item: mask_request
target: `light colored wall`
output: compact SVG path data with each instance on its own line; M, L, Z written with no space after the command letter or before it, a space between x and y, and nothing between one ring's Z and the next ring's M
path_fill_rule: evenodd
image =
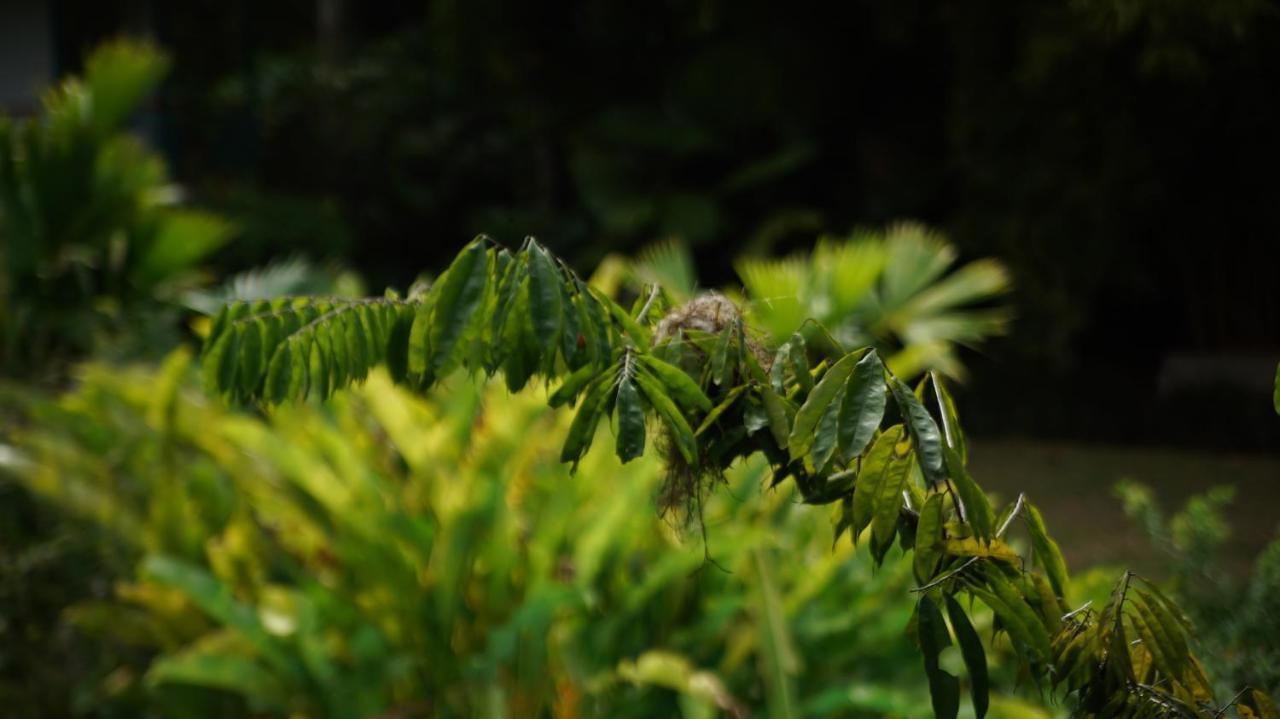
M41 90L52 82L54 69L54 51L51 21L51 8L46 0L0 0L0 110L21 113L31 112L36 108Z

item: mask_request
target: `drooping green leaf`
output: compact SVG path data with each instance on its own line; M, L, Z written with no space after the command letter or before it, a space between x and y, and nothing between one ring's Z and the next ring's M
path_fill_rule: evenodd
M941 543L943 538L943 515L945 494L935 493L929 495L919 513L914 549L913 566L916 578L921 585L931 580L935 573L938 561L942 555Z
M798 411L788 439L788 445L791 458L796 460L808 453L815 440L815 431L819 422L845 385L857 362L857 356L850 354L842 358L826 372L810 392Z
M277 348L268 367L264 396L267 401L273 403L281 403L290 398L290 388L293 383L291 375L293 366L291 356L293 349L290 343L286 341Z
M551 407L557 407L574 401L581 391L595 378L600 374L599 368L591 365L585 365L567 376L558 388L551 395L548 402ZM610 374L617 369L611 368Z
M942 426L943 437L947 444L959 455L962 465L967 466L968 458L968 451L966 439L962 428L960 424L956 405L942 378L940 373L935 370L930 372L930 377L938 400Z
M710 411L713 405L691 377L682 370L649 354L636 354L637 360L644 369L652 373L684 411L691 413Z
M932 486L945 481L947 475L944 463L942 438L934 419L909 387L896 377L891 377L889 383L906 425L917 454L924 477Z
M643 454L645 443L645 425L643 408L640 397L631 378L624 374L619 381L616 402L618 417L618 435L616 441L616 451L623 464Z
M394 382L403 384L408 376L409 366L408 357L410 342L410 333L416 313L414 307L398 306L391 306L392 322L388 335L385 352L387 368ZM335 366L331 371L332 386L336 388L344 383L338 380ZM327 353L331 362L335 361L331 351Z
M575 469L579 461L589 448L594 438L596 428L604 407L614 391L613 378L612 374L604 374L595 380L588 389L571 425L561 452L561 461L572 464Z
M675 403L660 384L643 373L637 373L635 379L644 395L667 427L678 450L687 462L695 464L697 455L697 445L692 429Z
M601 307L605 308L611 318L621 326L623 330L635 345L639 347L649 347L653 338L650 330L636 322L626 311L615 302L595 288L590 288L590 292L596 299Z
M544 248L531 241L526 251L529 256L529 307L535 340L547 355L554 358L563 322L563 301L561 287L563 280L553 261Z
M909 451L902 451L906 443L899 443L895 448L884 468L883 475L878 483L872 520L872 533L874 541L880 544L885 544L891 541L903 503L903 493L911 468L914 454Z
M425 375L428 384L452 368L457 358L456 350L466 330L478 317L477 308L483 303L483 295L493 271L493 258L481 238L470 243L458 256L437 283L440 290L433 289L434 301L431 316L429 355L426 362Z
M884 366L874 348L860 359L849 377L841 406L838 427L838 444L841 457L846 464L865 451L882 421L887 401Z
M947 612L970 677L972 698L976 719L984 719L989 706L989 682L985 652L978 635L962 608L952 595L947 595L946 600Z
M841 387L836 397L827 407L815 430L811 453L812 461L816 471L825 471L833 457L836 449L837 441L839 409L842 403L844 388Z
M887 468L895 453L895 447L903 438L903 429L901 425L895 425L882 433L862 460L854 490L852 509L852 531L855 539L871 523Z
M939 658L943 650L951 645L950 636L942 616L933 600L927 596L922 596L917 606L917 619L918 635L923 656L925 669L929 684L933 711L937 719L956 719L959 707L959 682L957 678L940 667Z
M1028 501L1024 507L1025 522L1031 539L1034 556L1044 569L1057 597L1067 597L1068 574L1064 558L1055 540L1048 534L1046 526L1038 508Z
M237 357L237 341L233 332L223 332L216 342L207 348L204 353L202 368L202 376L206 390L212 393L218 393L232 386L239 365L236 361Z
M1021 642L1039 658L1047 658L1051 652L1049 634L1044 625L1018 589L996 569L991 567L982 567L981 573L987 586L998 601L998 605L987 604L1002 618L1013 637ZM971 590L985 602L989 601L975 590ZM1013 632L1016 626L1018 633Z

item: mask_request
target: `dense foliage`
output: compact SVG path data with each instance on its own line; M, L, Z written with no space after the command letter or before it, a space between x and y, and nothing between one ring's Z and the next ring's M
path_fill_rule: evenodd
M667 476L663 501L700 518L706 489L737 461L761 453L772 467L771 486L790 478L806 503L840 505L837 538L847 529L855 539L869 526L871 553L878 564L896 540L913 551L919 601L912 631L922 651L936 715L953 718L958 711L959 681L937 663L953 632L968 666L975 713L985 715L989 692L984 648L957 597L968 597L989 607L1012 642L1028 679L1071 696L1080 713L1104 716L1220 715L1223 710L1189 645L1190 624L1155 585L1127 571L1103 607L1070 610L1065 604L1066 567L1035 506L1024 497L998 512L966 470L966 447L954 404L937 373L914 388L886 370L874 349L849 351L818 327L807 336L799 331L775 351L762 345L733 303L712 293L668 309L656 285L628 311L588 285L530 238L515 253L481 237L468 245L428 292L402 300L393 296L355 302L303 297L230 305L218 316L206 341L204 372L209 388L239 400L275 402L327 395L361 378L376 364L386 364L395 382L424 390L459 367L473 373L502 373L513 392L537 376L563 379L548 402L579 404L560 457L577 467L604 418L616 423L616 454L625 462L644 454L649 419L660 428ZM1016 519L1021 519L1031 539L1031 556L1024 559L1003 540ZM1274 711L1261 692L1242 699L1256 710ZM938 410L926 409L930 393Z

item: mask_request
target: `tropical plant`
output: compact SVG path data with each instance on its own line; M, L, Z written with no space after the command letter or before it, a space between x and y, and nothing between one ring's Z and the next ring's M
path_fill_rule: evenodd
M940 234L917 223L901 222L880 230L857 230L848 239L820 238L813 252L780 259L742 258L735 264L745 292L740 301L747 310L748 322L766 332L773 342L781 343L808 320L816 321L846 347L875 346L892 372L908 378L932 369L957 378L965 376L955 346L974 346L979 340L1005 333L1010 314L1007 308L991 304L1011 289L1008 273L1000 263L990 258L971 262L948 274L957 252ZM658 284L679 304L697 295L696 274L690 252L682 242L668 241L643 249L634 261L617 263L640 283Z
M77 693L99 714L137 716L150 709L174 717L263 715L332 717L472 715L651 716L758 713L789 716L929 715L927 692L916 680L918 659L902 630L912 615L910 562L891 562L877 572L848 541L833 546L833 532L785 492L758 492L768 468L757 456L727 473L728 490L710 498L704 513L715 528L708 551L720 569L707 563L703 545L643 508L664 482L654 456L621 465L608 451L588 452L575 474L554 459L571 417L547 408L543 396L464 382L419 398L376 371L364 385L324 406L303 403L256 417L230 411L197 391L181 352L159 371L88 366L77 389L55 400L30 399L31 418L3 465L48 502L109 531L126 568L113 590L70 607L65 617L81 633L94 638L102 659ZM1044 713L1007 695L992 700L1035 717Z
M578 404L560 458L577 468L605 418L616 424L616 453L624 463L644 455L651 421L657 424L666 477L660 503L701 521L706 493L734 463L760 453L771 466L770 487L791 478L803 502L838 506L837 539L847 530L855 540L869 526L871 558L879 565L895 541L912 550L918 602L911 632L920 647L937 717L957 716L960 682L938 660L955 635L968 670L975 715L986 715L989 693L986 652L960 599L978 600L993 611L1028 680L1068 696L1079 713L1103 716L1219 716L1233 704L1271 717L1275 711L1263 693L1240 694L1220 707L1190 643L1190 624L1154 583L1126 571L1102 608L1066 606L1066 565L1034 505L1024 496L998 512L966 470L967 449L954 402L937 372L913 387L886 369L875 350L851 350L825 332L813 343L797 332L775 352L764 346L735 304L719 295L703 295L670 309L657 286L627 311L587 284L530 238L514 253L483 236L467 245L427 293L355 301L304 297L228 305L215 320L205 344L203 369L208 388L236 401L274 403L331 395L384 363L397 383L422 391L460 368L472 373L503 374L510 389L519 391L534 377L563 378L548 404ZM1005 541L1008 531L1020 518L1032 540L1029 558Z
M124 130L127 121L165 75L166 58L149 45L118 42L102 46L88 58L84 79L70 78L45 95L41 115L24 121L0 116L0 366L8 376L54 377L65 362L123 341L150 347L172 347L177 316L158 314L163 300L176 300L180 292L200 279L196 266L230 237L231 224L212 214L176 207L181 194L169 181L162 160Z

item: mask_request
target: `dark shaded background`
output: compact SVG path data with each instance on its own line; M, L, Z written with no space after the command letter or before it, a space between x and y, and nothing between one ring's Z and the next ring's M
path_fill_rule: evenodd
M409 284L418 271L436 268L479 231L510 241L532 233L585 269L609 252L628 252L663 236L678 235L694 246L706 285L733 282L729 257L748 252L779 253L808 246L819 233L914 217L944 228L967 257L994 255L1009 264L1017 282L1015 332L972 358L965 412L976 433L1274 451L1280 439L1268 392L1280 350L1280 253L1275 250L1280 188L1280 18L1274 1L853 3L833 7L776 2L524 3L493 0L391 4L321 0L158 2L54 2L60 71L73 71L93 41L124 31L148 33L174 55L174 72L148 125L196 200L238 216L245 230L221 268L235 271L292 252L342 261L364 272L373 287Z

